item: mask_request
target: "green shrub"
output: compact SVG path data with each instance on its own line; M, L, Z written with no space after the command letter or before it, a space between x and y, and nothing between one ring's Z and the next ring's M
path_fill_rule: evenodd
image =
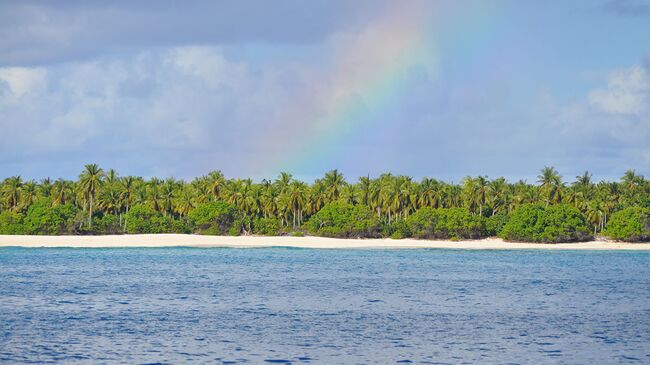
M243 225L241 221L239 220L235 220L231 226L227 229L227 234L231 236L237 236L241 234ZM202 233L205 234L217 234L215 235L223 234L222 232L218 232L211 230L207 231L211 233ZM216 233L212 233L213 232L217 232Z
M426 207L419 210L410 216L405 220L406 230L412 237L423 239L474 239L481 238L486 236L485 218L481 216L471 214L467 209L459 208L449 208L447 209Z
M516 241L553 243L583 241L592 238L588 225L585 218L577 208L564 204L557 205L546 208L544 206L535 204L529 204L520 207L512 213L508 221L503 228L501 232L501 237L506 240Z
M393 239L399 239L411 237L411 233L407 224L405 220L400 220L390 225L385 225L382 233L384 237L389 237Z
M280 220L276 218L258 218L254 220L253 227L253 232L256 234L268 236L275 236L279 235L281 228Z
M105 214L100 217L93 217L93 221L92 232L96 234L116 234L123 233L123 229L120 224L119 217L115 215L109 214Z
M24 218L21 214L14 212L9 211L5 211L0 214L0 234L11 235L19 235L28 234L23 223Z
M181 219L171 219L171 228L170 233L172 233L187 234L192 233L192 226L190 222L188 220L184 218L179 218Z
M500 236L503 229L509 219L509 215L503 212L489 217L485 220L486 226L486 231L487 235L491 237Z
M232 235L235 229L237 235L242 225L235 226L235 220L238 218L237 209L232 205L222 201L216 202L205 203L199 205L189 213L189 219L196 229L198 233L212 235L218 235L228 233Z
M341 202L335 202L326 205L306 222L305 226L311 234L328 237L377 237L379 232L379 227L378 220L370 209L364 205L353 205Z
M545 210L544 206L536 204L528 204L520 207L511 214L507 223L503 228L501 232L501 237L506 240L521 241L536 241L540 239L543 228L542 220Z
M163 233L167 227L167 223L162 214L145 205L133 205L125 216L126 222L126 229L129 234L142 234Z
M76 209L72 204L60 205L54 205L53 207L48 199L43 199L30 206L23 222L25 231L30 234L47 235L53 235L73 232L73 221L76 214Z
M545 211L543 222L545 228L541 238L545 242L564 242L585 241L593 238L586 219L579 209L566 204L558 204L560 205L549 206Z
M650 210L639 207L629 207L612 214L608 222L604 233L612 239L633 242L650 241Z

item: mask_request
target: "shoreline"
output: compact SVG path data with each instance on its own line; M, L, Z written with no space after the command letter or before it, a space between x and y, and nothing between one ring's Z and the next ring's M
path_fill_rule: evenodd
M486 250L513 250L520 249L567 250L650 250L650 243L635 243L604 241L594 241L575 243L562 243L556 244L534 243L506 242L499 238L489 238L478 240L453 241L445 240L427 240L405 239L396 240L388 238L376 239L347 239L307 236L303 237L281 236L272 237L268 236L209 236L186 234L145 234L141 235L70 236L42 236L0 235L0 247L49 248L59 247L78 248L179 247L205 247L258 248L281 247L325 249L395 249L430 248L453 249Z

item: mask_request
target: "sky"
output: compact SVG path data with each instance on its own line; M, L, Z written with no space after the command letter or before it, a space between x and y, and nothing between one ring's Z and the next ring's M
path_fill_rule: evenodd
M331 169L340 169L349 180L384 172L457 181L470 174L534 181L542 166L554 166L569 182L587 169L598 179L618 179L628 168L650 177L650 0L526 1L345 0L205 1L5 1L0 1L0 178L17 175L29 180L47 177L77 178L84 164L97 163L126 175L191 178L219 169L228 177L274 178L283 170L309 182Z

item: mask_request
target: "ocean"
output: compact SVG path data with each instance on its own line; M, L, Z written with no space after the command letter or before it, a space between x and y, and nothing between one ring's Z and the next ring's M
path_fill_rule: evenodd
M176 364L180 363L253 364L465 364L591 364L650 363L650 251L473 251L434 249L364 250L265 248L261 249L200 248L46 249L0 248L0 363Z

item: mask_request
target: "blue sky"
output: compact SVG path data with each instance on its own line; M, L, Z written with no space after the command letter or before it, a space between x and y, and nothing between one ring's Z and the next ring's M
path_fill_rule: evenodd
M417 1L346 1L245 1L68 2L6 1L0 3L0 176L21 175L26 178L76 177L84 163L95 162L127 174L189 178L217 169L232 177L272 178L283 168L308 181L335 167L353 180L361 175L391 172L456 181L466 175L534 179L541 166L554 165L568 180L588 169L599 179L617 179L628 167L650 176L650 0L545 1ZM417 57L399 65L400 79L380 102L372 98L373 90L351 79L380 63L402 27L392 25L386 14L397 13L405 19L424 19ZM342 130L323 144L316 133L329 125L310 127L334 113L325 100L335 96L356 104L360 121L347 119L330 127ZM296 165L284 160L304 156Z

